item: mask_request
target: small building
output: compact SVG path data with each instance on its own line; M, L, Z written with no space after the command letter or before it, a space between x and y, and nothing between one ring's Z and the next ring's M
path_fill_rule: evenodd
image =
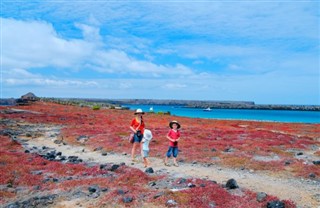
M19 105L27 105L31 103L32 102L39 100L39 98L38 97L34 95L35 94L30 92L26 94L21 96L21 98L16 100L16 104Z
M22 101L23 100L34 101L38 100L38 97L33 94L35 93L30 92L26 94L21 96Z

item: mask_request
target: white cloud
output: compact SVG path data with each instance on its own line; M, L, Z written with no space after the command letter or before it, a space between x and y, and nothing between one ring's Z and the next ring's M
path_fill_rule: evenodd
M54 29L50 24L44 22L30 21L20 21L12 19L2 19L5 31L3 37L3 62L4 70L17 67L21 68L48 67L62 67L71 70L80 69L84 66L100 72L109 73L129 73L147 77L147 76L156 77L166 75L185 75L192 74L192 70L187 67L177 63L176 66L158 65L148 61L143 60L139 60L129 56L126 52L120 50L110 49L103 49L99 33L99 29L91 26L81 24L77 24L84 32L85 39L81 40L77 39L67 40L60 38Z
M171 83L167 83L169 84L166 84L162 87L169 90L178 90L184 88L185 88L188 86L184 84Z
M47 67L45 66L68 67L75 67L87 56L93 51L93 45L87 42L80 40L65 40L59 37L59 36L51 25L45 22L33 21L20 21L18 20L1 18L2 24L2 44L3 42L2 51L3 69L16 68Z

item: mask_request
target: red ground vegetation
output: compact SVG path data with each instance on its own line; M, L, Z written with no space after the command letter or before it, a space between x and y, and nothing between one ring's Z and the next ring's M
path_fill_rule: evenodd
M233 167L238 167L259 170L272 171L276 170L286 174L307 177L311 171L319 178L320 174L319 168L312 164L306 165L304 160L295 157L295 152L300 151L310 151L312 146L319 147L320 124L286 123L224 120L197 119L182 117L177 117L168 115L146 114L144 117L146 127L152 131L154 138L150 146L152 157L163 157L167 149L168 142L165 136L169 129L168 124L170 120L178 120L182 125L182 138L179 145L181 151L178 159L188 162L216 163ZM133 117L133 112L128 110L103 109L99 110L95 110L85 107L62 105L46 102L38 102L30 106L21 106L20 109L30 110L40 113L5 114L4 118L18 119L33 123L48 123L64 125L61 134L61 138L68 143L75 144L80 144L77 138L84 136L88 137L85 145L94 149L101 146L105 151L121 152L130 152L131 145L128 144L127 138L129 134L129 126L130 122ZM255 155L264 156L278 156L278 161L257 161L252 159ZM290 168L285 167L285 161L290 161ZM306 166L307 170L300 168L302 166ZM219 160L214 160L211 158L219 158ZM315 157L320 153L315 152Z
M1 156L0 163L1 167L0 172L1 175L0 184L9 188L24 188L24 194L54 190L61 190L58 192L70 192L75 189L81 190L87 192L88 187L95 185L108 190L101 195L98 201L94 202L97 207L108 207L111 205L120 206L140 207L146 203L156 206L162 206L169 200L173 200L183 207L209 207L213 202L218 207L264 207L268 201L278 199L269 195L263 202L257 202L255 193L245 190L240 191L244 193L240 196L233 194L214 182L197 179L185 181L185 184L191 182L197 187L174 192L167 190L159 190L153 189L147 184L153 181L161 180L162 177L150 176L138 169L122 166L113 172L98 168L100 166L88 167L83 164L66 164L59 162L49 161L35 154L25 153L21 145L12 140L6 136L0 136L0 150ZM7 189L0 190L0 203L3 204L16 199L20 195L16 192L11 192ZM289 207L295 207L293 203L289 201L283 201ZM128 204L124 201L124 197L128 197L133 200ZM160 192L164 192L158 197L154 197ZM34 173L41 171L41 174Z
M151 157L163 158L167 148L168 142L165 136L169 129L168 124L171 120L178 120L182 126L182 138L179 144L180 151L179 158L185 162L197 162L209 164L215 163L236 168L244 168L307 177L312 173L318 178L320 177L320 168L310 164L305 164L305 161L295 157L295 153L287 150L304 151L311 151L312 146L319 147L320 124L281 123L223 120L196 119L166 115L146 114L144 118L147 128L153 132L154 138L150 144L151 152ZM223 203L224 207L258 207L265 206L266 202L272 200L272 196L260 204L256 201L254 192L246 191L240 196L232 194L220 186L209 181L196 182L196 187L176 192L167 191L159 198L153 197L157 192L148 188L148 182L155 179L138 170L123 166L108 176L108 171L99 169L99 167L88 167L81 164L66 164L48 161L38 156L25 153L21 146L5 136L0 136L1 142L0 150L1 184L10 187L17 187L21 186L33 189L38 186L40 190L60 189L66 191L78 187L87 187L93 184L114 188L105 193L100 203L103 207L105 199L115 204L124 203L117 190L125 190L125 195L133 198L133 204L139 206L143 202L162 205L171 198L181 204L186 203L195 207L205 207L213 201L218 208ZM77 139L81 136L88 137L85 146L94 149L101 146L104 150L121 153L130 152L131 146L127 140L129 133L129 125L133 115L133 111L108 109L93 110L85 107L62 105L46 102L37 102L32 105L15 107L32 112L0 114L2 119L13 119L38 124L46 123L59 125L63 126L60 137L69 144L82 145ZM11 198L16 197L16 193L0 190L1 204ZM268 157L278 156L277 160L256 161L253 157L258 155ZM58 178L60 182L51 182L43 183L45 177ZM286 201L287 207L295 207L291 202ZM73 176L73 180L64 180L63 177ZM39 175L32 173L39 170L43 172ZM4 111L7 107L0 107ZM142 186L135 186L138 182ZM319 156L319 151L314 154ZM191 197L196 195L202 197ZM286 160L291 162L286 164Z

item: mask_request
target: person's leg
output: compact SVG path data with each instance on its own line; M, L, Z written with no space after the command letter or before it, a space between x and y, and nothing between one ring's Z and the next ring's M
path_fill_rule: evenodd
M149 167L151 166L150 161L147 157L146 159L146 166Z
M178 147L174 147L173 150L173 155L174 165L177 166L178 166L177 160L178 152Z
M172 153L172 147L169 147L169 148L166 154L165 163L164 161L165 165L168 165L168 159L171 157Z
M146 165L148 167L150 167L150 161L148 157L149 157L149 151L148 149L145 153Z
M140 143L134 142L133 145L131 155L132 161L136 160L135 159L135 154L137 147L139 144Z
M135 161L135 153L138 147L139 147L139 145L142 150L141 145L143 144L140 144L141 140L141 138L139 138L135 133L134 135L134 141L131 154L132 160L133 161Z
M147 167L147 161L145 157L143 157L144 168L145 167Z

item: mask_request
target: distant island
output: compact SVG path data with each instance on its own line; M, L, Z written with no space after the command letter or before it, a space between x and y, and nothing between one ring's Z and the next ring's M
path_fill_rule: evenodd
M127 104L148 105L178 105L190 108L200 108L204 109L208 108L213 109L254 109L275 110L292 110L315 111L320 111L320 105L277 105L267 104L269 105L256 104L252 101L209 101L187 100L168 100L146 99L85 99L86 101L103 102L107 102L112 104L123 105Z
M144 105L177 105L188 108L216 109L250 109L273 110L290 110L313 111L320 111L320 105L286 105L264 104L256 104L252 101L216 101L184 100L180 100L158 99L109 99L87 98L50 98L38 97L30 92L17 99L12 98L6 99L0 99L0 105L26 105L31 102L39 100L59 102L70 104L84 104L81 102L88 103L95 103L100 104L104 106L113 106L120 107L127 104Z

